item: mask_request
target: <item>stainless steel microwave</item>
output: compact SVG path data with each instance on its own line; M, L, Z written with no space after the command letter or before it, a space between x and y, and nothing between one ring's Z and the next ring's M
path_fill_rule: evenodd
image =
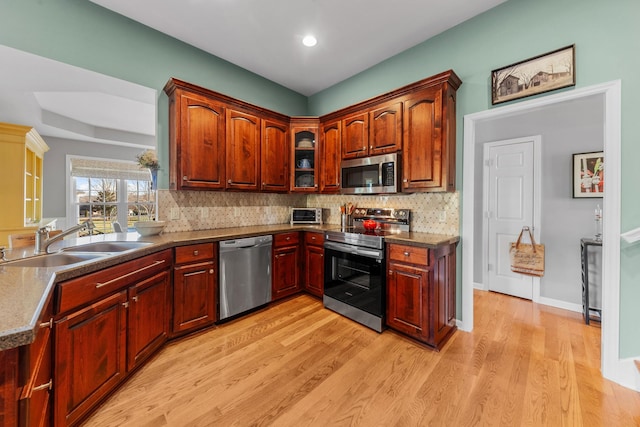
M290 222L293 226L293 224L322 224L322 208L297 208L291 207L291 218Z
M341 164L341 194L371 194L396 193L400 191L399 183L401 155L397 152L392 154L373 156L355 159L343 160Z

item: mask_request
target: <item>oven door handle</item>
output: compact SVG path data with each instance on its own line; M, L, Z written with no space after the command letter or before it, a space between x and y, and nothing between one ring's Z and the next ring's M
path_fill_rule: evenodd
M364 248L351 245L334 242L325 242L324 247L330 249L340 252L358 255L379 260L383 259L383 251L374 249Z

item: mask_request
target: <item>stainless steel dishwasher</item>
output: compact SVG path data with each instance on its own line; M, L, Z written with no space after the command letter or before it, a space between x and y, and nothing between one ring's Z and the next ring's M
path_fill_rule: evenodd
M271 281L272 235L261 236L223 241L219 242L219 284L220 296L219 309L220 320L228 318L265 304L271 301Z

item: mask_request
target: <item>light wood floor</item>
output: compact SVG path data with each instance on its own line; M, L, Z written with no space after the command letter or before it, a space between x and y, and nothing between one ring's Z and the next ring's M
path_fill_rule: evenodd
M475 330L471 333L457 331L441 352L435 352L416 344L389 330L379 334L323 308L321 302L308 296L301 296L236 321L167 346L120 389L86 422L87 426L377 426L463 426L486 425L519 426L640 426L640 394L603 379L600 373L600 328L583 324L581 315L494 293L475 291Z

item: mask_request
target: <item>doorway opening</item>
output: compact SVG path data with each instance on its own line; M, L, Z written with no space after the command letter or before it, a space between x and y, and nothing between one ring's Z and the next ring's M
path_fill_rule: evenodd
M482 259L481 253L476 250L478 244L482 245L482 209L478 207L476 198L477 186L482 184L482 151L477 140L477 127L484 122L539 109L596 95L600 95L604 113L604 153L607 164L608 174L605 180L603 204L605 214L603 220L603 274L601 362L602 372L604 377L624 385L628 383L629 368L628 363L619 359L619 350L620 242L620 155L621 111L621 81L616 81L561 93L468 115L464 119L464 129L462 223L461 241L462 245L462 318L458 327L463 330L473 330L473 310L474 268Z

